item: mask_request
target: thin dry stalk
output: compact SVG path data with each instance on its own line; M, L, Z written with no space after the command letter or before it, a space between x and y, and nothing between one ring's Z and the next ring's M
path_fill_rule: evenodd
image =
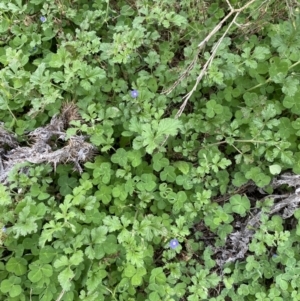
M171 93L178 85L180 82L188 76L190 72L194 67L195 66L198 59L198 56L201 50L200 48L199 48L196 55L195 55L193 60L192 61L178 79L171 87L166 90L163 91L162 94L166 94L167 95Z
M219 248L213 248L215 253L221 254L216 261L220 267L229 262L234 262L237 260L244 259L248 250L249 244L251 240L260 226L261 222L262 211L258 211L253 217L248 219L248 220L239 231L235 231L228 236L225 247ZM299 206L300 201L299 192L300 188L298 188L292 193L281 195L269 195L259 201L261 202L266 199L281 200L276 202L270 209L270 211L263 213L270 216L276 214L282 217L283 220L291 217ZM271 185L274 189L282 185L287 185L291 187L299 187L300 185L300 176L291 174L282 174L279 179L274 179Z
M65 290L62 290L60 294L56 300L56 301L60 301L63 297L65 293Z
M226 20L234 14L235 14L234 18L230 23L222 36L214 47L210 56L206 63L204 65L199 75L196 80L196 82L191 91L182 98L184 100L178 111L175 116L175 120L179 118L184 110L189 100L193 94L196 90L200 82L208 69L212 63L215 57L219 47L221 44L224 38L233 24L236 24L236 20L239 14L257 0L252 0L247 3L243 7L234 9L227 0L226 1L230 9L230 13L219 22L219 23L206 37L198 46L198 51L196 55L191 63L186 70L174 84L171 88L163 92L163 94L168 94L172 92L182 80L186 77L196 64L200 50L202 49L215 33L218 32ZM169 137L169 134L162 143L161 146L165 144Z
M236 24L236 20L239 14L257 0L252 0L250 1L242 7L237 9L234 9L227 0L230 10L229 14L226 15L215 27L207 36L198 46L199 51L197 53L191 64L190 64L186 70L174 84L171 88L164 92L164 93L168 94L172 92L179 83L187 76L194 66L197 60L199 52L206 44L220 29L229 17L230 18L234 13L235 15L233 19L228 26L226 30L222 36L214 47L210 56L206 63L204 65L199 75L196 80L196 82L190 92L183 97L183 102L175 116L175 120L179 118L183 112L186 106L188 101L196 90L198 85L207 71L217 53L218 49L224 38L233 24ZM162 146L165 144L169 136L168 135L161 145Z
M198 46L198 50L192 62L191 62L187 68L179 78L172 86L172 87L164 91L163 90L163 94L170 94L181 81L187 76L194 66L197 60L199 53L204 47L208 41L212 38L213 35L215 35L227 20L229 18L235 13L238 14L240 13L250 5L257 0L252 0L245 5L241 8L237 9L233 9L233 8L228 1L229 0L226 0L227 3L230 9L231 10L229 14L224 17L215 27L205 38L202 42L200 42ZM231 23L229 29L232 25Z

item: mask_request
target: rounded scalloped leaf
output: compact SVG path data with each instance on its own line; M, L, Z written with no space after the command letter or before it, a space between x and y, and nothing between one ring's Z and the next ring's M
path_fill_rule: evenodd
M26 260L22 258L17 258L13 257L9 259L6 265L6 270L9 272L13 273L18 276L24 275L26 273L27 269L27 262Z
M272 175L276 175L280 174L281 170L281 166L277 164L272 164L274 165L270 165L269 168L270 172Z
M229 201L232 206L232 211L241 215L241 216L245 216L247 211L250 209L250 202L248 198L244 196L242 197L239 195L235 195L231 197Z

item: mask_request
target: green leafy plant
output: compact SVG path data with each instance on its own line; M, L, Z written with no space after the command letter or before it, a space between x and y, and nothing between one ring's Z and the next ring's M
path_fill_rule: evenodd
M112 300L165 301L228 300L299 300L299 213L297 199L297 175L300 171L298 140L300 134L299 79L300 66L299 11L297 1L215 0L210 2L189 0L131 1L52 1L30 0L26 2L5 0L0 3L0 120L0 299L9 301ZM61 109L76 108L67 111L60 117ZM81 140L71 139L80 136Z

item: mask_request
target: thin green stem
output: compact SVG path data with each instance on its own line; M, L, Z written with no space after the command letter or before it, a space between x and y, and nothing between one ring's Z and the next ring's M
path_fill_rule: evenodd
M263 83L261 83L251 88L250 88L247 90L245 91L247 92L251 91L264 85L270 82L271 82L271 78L269 78ZM300 61L299 61L295 63L288 68L288 72L289 71L296 66L300 64Z
M300 61L299 61L295 63L289 67L289 71L291 69L299 64L300 64Z
M250 88L247 90L245 91L247 92L251 91L262 86L267 84L267 83L271 81L271 79L269 78L263 83L261 83L251 88Z
M261 144L265 143L266 144L270 142L268 141L252 140L244 140L236 139L238 140L234 140L233 143L235 142L248 143L263 143ZM219 145L227 143L228 144L230 144L226 141L221 141L219 142L213 143L206 146L208 146Z

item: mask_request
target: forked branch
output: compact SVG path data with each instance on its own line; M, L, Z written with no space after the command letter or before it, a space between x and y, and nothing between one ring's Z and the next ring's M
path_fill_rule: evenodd
M222 36L218 41L214 47L209 58L203 67L199 75L198 76L194 85L190 92L186 94L183 98L183 102L175 116L175 120L179 118L183 112L190 98L197 88L198 85L207 71L217 53L218 49L224 38L233 24L236 24L236 20L239 14L257 0L252 0L240 8L234 9L231 5L228 0L226 1L230 9L230 11L215 27L206 37L204 40L199 43L197 53L191 63L176 82L172 86L171 88L163 92L164 94L168 94L172 92L176 87L190 72L193 68L197 60L200 51L206 44L222 27L225 22L233 15L235 15L233 19L230 23ZM165 144L169 136L168 135L161 145L162 146Z

